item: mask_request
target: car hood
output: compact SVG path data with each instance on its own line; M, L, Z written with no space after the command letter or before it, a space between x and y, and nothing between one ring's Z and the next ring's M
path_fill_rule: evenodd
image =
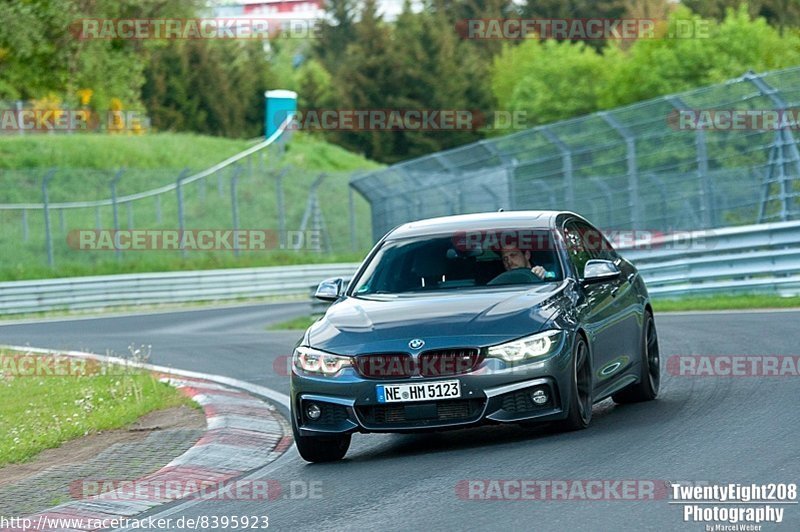
M567 283L543 283L523 292L518 289L498 289L462 290L456 292L389 296L349 297L332 304L324 317L309 329L306 340L312 347L339 354L356 354L395 351L409 351L408 342L413 339L422 339L426 343L421 350L444 347L463 347L492 345L538 332L549 322L563 305L560 298Z

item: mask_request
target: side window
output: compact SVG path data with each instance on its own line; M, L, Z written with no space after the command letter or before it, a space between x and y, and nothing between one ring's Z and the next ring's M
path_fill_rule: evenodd
M611 245L602 233L597 229L592 226L580 221L571 222L577 228L584 246L591 256L592 259L600 259L614 261L619 258Z
M575 222L568 222L564 227L563 233L567 247L568 254L573 265L579 277L583 276L585 264L589 259L593 258L587 249L584 238Z

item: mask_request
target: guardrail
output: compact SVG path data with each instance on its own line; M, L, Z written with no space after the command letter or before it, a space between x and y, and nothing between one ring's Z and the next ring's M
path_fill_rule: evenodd
M280 296L307 295L309 285L327 277L350 276L358 265L346 263L200 271L132 274L8 282L0 283L0 314L15 314L40 311L94 309L117 306L223 300L269 296Z
M783 295L800 295L800 222L775 223L673 234L616 248L636 264L648 285L651 296L662 297L717 293L777 293ZM268 296L308 296L309 288L328 277L350 277L358 267L358 263L342 263L201 271L133 274L8 282L0 283L0 315L55 310L94 309L116 306L220 300Z
M650 294L656 296L676 296L722 293L774 293L787 296L800 294L800 221L763 224L678 233L617 247L621 254L635 263L647 283Z

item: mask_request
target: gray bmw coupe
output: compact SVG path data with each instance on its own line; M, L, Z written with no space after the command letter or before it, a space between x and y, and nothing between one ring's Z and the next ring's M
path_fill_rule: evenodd
M389 232L375 246L347 285L340 279L327 279L318 287L316 297L332 302L325 315L308 329L293 352L291 383L291 420L297 447L303 459L313 462L339 460L348 452L352 433L433 431L493 423L556 423L564 430L584 429L591 421L593 403L611 397L619 403L653 400L660 391L660 359L653 313L645 284L634 266L619 255L600 231L574 212L517 211L444 217L407 223Z

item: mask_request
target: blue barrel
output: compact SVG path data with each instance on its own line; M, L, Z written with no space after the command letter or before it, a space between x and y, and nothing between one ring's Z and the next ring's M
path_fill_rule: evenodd
M285 122L289 116L294 115L297 110L297 92L286 90L270 90L265 92L266 109L265 118L265 136L268 138L278 130L281 124Z

